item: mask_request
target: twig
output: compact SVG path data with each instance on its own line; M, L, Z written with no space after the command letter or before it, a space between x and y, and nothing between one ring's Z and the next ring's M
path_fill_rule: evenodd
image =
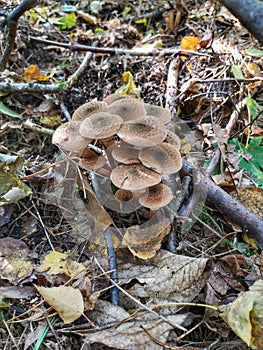
M175 114L175 101L178 90L178 83L179 65L180 61L178 55L176 58L172 60L169 66L168 73L167 81L166 102L165 108L169 109L173 117Z
M112 281L114 281L117 285L118 281L117 262L112 236L111 228L109 226L105 231L104 233L106 241L108 257L109 258L108 263L109 261L109 269L113 271L110 275ZM119 305L119 289L115 286L114 285L111 289L111 298L112 304L117 305Z
M43 127L34 123L29 119L26 120L26 121L22 123L23 126L33 131L44 135L51 136L53 135L54 131L54 130Z
M122 49L116 48L108 48L96 47L71 43L64 43L43 39L36 37L30 37L30 41L38 43L48 45L52 45L65 48L74 51L89 51L95 53L115 55L122 55L127 54L125 55L140 56L147 56L170 55L177 55L181 53L181 48L177 47L166 49L155 49L145 50L147 49L139 50ZM207 54L191 50L185 50L184 48L183 52L200 56L205 56L210 57L212 56Z
M50 92L56 92L62 90L67 87L67 84L63 82L62 83L54 84L49 84L29 83L22 83L4 82L0 82L0 91L3 92L7 93L18 92L45 92L43 93Z
M36 6L38 4L38 0L25 0L17 6L11 13L7 15L5 19L5 23L7 26L8 30L8 34L6 46L4 50L4 52L0 60L0 71L4 70L6 65L14 46L17 28L19 18L27 11L32 8Z

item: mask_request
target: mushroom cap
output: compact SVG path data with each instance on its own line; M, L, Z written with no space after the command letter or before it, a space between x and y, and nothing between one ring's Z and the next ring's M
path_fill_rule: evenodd
M107 162L106 158L97 154L97 153L92 150L88 148L85 148L82 153L81 156L81 158L78 164L79 164L80 167L87 170L94 170L102 168Z
M139 158L144 165L152 169L161 174L170 174L178 172L182 166L182 159L180 153L176 147L167 143L161 143L161 144L141 149L139 153Z
M131 97L130 96L130 95L115 93L113 94L111 94L107 96L103 99L103 102L107 104L108 105L109 105L119 100L123 100Z
M138 158L139 152L140 151L131 147L127 147L123 146L117 147L117 146L112 149L112 157L118 162L125 164L133 164L140 163L140 161Z
M122 117L124 121L127 121L136 119L140 117L145 116L145 111L144 104L137 99L135 98L130 98L132 97L124 99L118 100L105 108L104 107L104 111L112 114L116 114Z
M144 104L145 109L146 111L146 115L154 116L161 120L165 124L171 121L171 113L169 109L154 105L150 104Z
M105 103L101 101L91 101L80 106L76 109L72 116L72 121L82 121L92 114L99 111L104 107L105 107Z
M141 117L135 120L130 121L123 124L117 134L124 141L130 144L141 147L146 147L155 145L161 143L166 137L167 131L163 123L155 117L151 116L144 116L146 117Z
M59 147L69 151L78 151L84 148L90 143L94 140L93 139L82 136L79 131L80 126L80 122L75 122L71 121L60 125L54 132L52 139L52 143L58 146Z
M157 185L149 187L145 193L139 198L139 203L145 207L155 210L159 208L163 207L167 205L171 202L173 198L173 194L171 190L167 185L161 183L157 184Z
M110 177L113 184L118 187L127 190L132 190L130 191L144 189L150 186L153 186L161 181L161 175L141 164L120 164L112 171Z
M127 202L133 199L134 195L132 191L128 190L120 189L118 189L114 195L117 201L118 200L120 202Z
M119 115L115 115L103 112L99 112L92 114L87 118L81 122L80 127L80 134L84 137L89 137L95 139L106 138L111 136L115 134L119 129L122 124L123 120Z
M174 145L179 151L181 147L181 141L179 137L180 136L178 136L173 132L169 130L167 130L167 135L165 140L164 141L169 144Z

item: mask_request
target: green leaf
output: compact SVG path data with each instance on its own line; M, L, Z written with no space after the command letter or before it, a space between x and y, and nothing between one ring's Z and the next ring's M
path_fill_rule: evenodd
M258 49L256 49L252 48L254 49L249 49L245 50L246 54L254 57L262 57L263 55L263 51Z
M147 19L145 18L137 20L134 22L137 24L144 24L142 25L147 26Z
M5 106L3 102L0 102L0 112L6 115L13 117L13 118L22 119L22 116L16 112L12 110L6 106Z
M232 65L231 68L231 70L233 74L236 79L244 79L244 76L240 67L236 65Z
M246 104L248 112L250 119L250 120L255 118L258 114L258 104L254 99L250 98L246 98Z
M65 17L60 19L59 22L61 23L60 28L61 29L70 29L76 26L76 17L74 12L71 13L70 13Z

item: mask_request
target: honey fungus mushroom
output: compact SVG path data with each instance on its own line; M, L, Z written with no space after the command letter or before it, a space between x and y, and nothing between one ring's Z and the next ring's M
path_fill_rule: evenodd
M113 184L117 187L122 189L134 191L144 189L150 186L152 186L161 182L161 175L150 169L141 164L119 164L116 168L112 170L110 177Z
M144 116L146 117L141 117L135 120L130 121L123 124L117 134L122 140L130 144L140 147L145 147L155 145L161 143L166 137L167 131L163 123L157 118L150 116Z
M103 99L103 102L107 104L108 105L109 105L119 100L123 100L129 98L130 98L130 96L125 94L113 93L115 94L111 94L107 96Z
M80 134L84 137L89 137L94 139L107 138L115 134L120 128L122 124L123 120L119 115L115 115L108 113L103 112L99 112L91 115L80 123Z
M161 144L141 149L139 153L139 158L143 164L147 167L151 168L157 172L161 174L170 174L178 172L182 166L182 159L179 151L176 146L166 143L161 143Z
M167 205L171 202L173 198L173 194L170 188L166 185L162 183L157 184L157 185L149 187L145 193L139 198L139 203L143 206L151 209L156 210Z
M71 121L60 125L54 132L52 139L52 143L63 149L70 151L78 151L84 148L90 143L94 140L91 138L85 137L81 135L79 130L80 128L80 122L75 122Z
M117 162L125 164L133 164L140 163L140 161L138 158L139 152L140 151L131 147L124 146L118 147L117 146L113 148L111 152L112 156Z
M82 121L88 117L92 114L100 111L104 106L105 108L105 103L102 101L91 101L80 106L76 109L72 116L72 121Z
M86 170L96 170L102 168L107 162L105 157L99 155L94 151L88 148L85 148L82 153L81 156L81 158L78 163L80 167Z
M150 104L144 104L144 107L147 115L153 116L159 119L165 124L171 121L171 113L169 109L154 105Z
M104 110L105 111L112 114L116 114L122 117L124 121L127 121L136 119L140 117L145 116L145 112L144 103L139 101L138 99L129 97L131 98L122 99L118 100L115 102L106 107Z

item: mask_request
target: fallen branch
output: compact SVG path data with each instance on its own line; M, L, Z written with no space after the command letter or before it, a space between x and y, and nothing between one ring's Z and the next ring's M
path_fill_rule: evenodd
M64 48L73 51L89 51L95 53L115 55L122 55L143 56L147 56L170 55L176 55L181 54L181 48L177 47L166 49L150 49L148 50L144 48L143 50L120 49L118 48L106 48L90 46L73 43L65 43L48 40L36 37L30 37L31 42L39 43L40 44L51 45ZM191 50L184 50L182 51L194 55L211 57L210 55Z
M62 83L53 84L49 84L29 83L22 83L4 82L0 82L0 91L5 93L20 92L45 92L43 93L50 92L56 92L61 90L67 87L67 83L62 82Z

